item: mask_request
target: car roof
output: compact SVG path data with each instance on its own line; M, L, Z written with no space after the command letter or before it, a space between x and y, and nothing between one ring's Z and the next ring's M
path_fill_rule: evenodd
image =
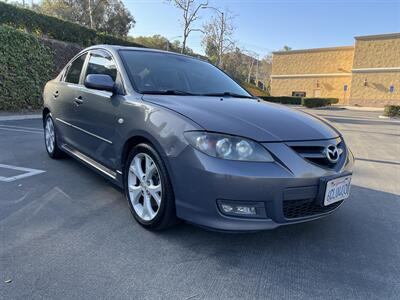
M137 51L154 52L181 56L189 58L202 60L203 59L197 57L178 53L174 52L157 49L151 48L138 47L126 46L114 45L104 44L100 44L98 45L94 45L84 49L83 51L85 51L93 49L102 49L107 50L111 52L117 52L120 50L133 50Z

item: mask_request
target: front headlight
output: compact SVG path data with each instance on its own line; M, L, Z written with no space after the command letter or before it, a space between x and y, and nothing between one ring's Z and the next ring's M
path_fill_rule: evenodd
M223 159L232 160L264 162L273 162L274 160L270 153L263 147L259 144L253 141L244 138L221 134L196 131L185 132L185 136L190 145L202 152L211 156Z

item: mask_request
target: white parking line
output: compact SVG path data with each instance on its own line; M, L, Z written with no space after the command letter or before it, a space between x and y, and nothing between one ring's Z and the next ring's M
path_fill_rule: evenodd
M42 135L43 133L42 131L38 131L22 129L9 128L1 127L0 125L0 130L10 131L17 132L33 133L40 134Z
M18 115L4 116L0 116L0 121L20 120L34 119L38 119L42 118L42 115L40 114L29 114L27 115Z
M0 168L10 169L13 170L25 172L25 173L19 175L8 177L4 177L0 176L0 182L10 182L28 177L40 174L40 173L44 173L46 171L36 169L26 168L15 166L0 164Z
M0 124L0 128L2 127L6 128L19 129L24 129L36 131L41 131L42 133L43 129L42 128L28 127L21 126L11 125Z

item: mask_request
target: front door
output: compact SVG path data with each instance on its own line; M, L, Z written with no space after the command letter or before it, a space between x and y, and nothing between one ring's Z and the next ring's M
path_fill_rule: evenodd
M118 121L120 104L123 100L123 96L106 91L90 89L82 85L78 90L78 98L82 101L76 108L77 126L81 129L79 146L78 150L107 167L114 170L118 164L115 159L118 157L115 145L121 142L118 134L118 130L121 125ZM101 74L110 75L116 82L117 72L116 66L110 54L99 50L95 50L90 52L85 72L83 78L90 74Z

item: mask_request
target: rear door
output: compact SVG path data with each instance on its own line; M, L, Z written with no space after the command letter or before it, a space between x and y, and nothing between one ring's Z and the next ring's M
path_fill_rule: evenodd
M81 102L76 108L76 124L79 128L83 129L80 133L80 141L78 150L89 156L107 167L114 170L116 166L116 159L117 155L115 147L121 140L117 129L123 125L117 122L120 117L120 103L124 100L123 96L116 93L86 88L83 84L78 89L77 97ZM103 50L91 50L88 57L83 76L83 80L90 74L100 74L109 75L114 81L117 81L117 68L113 58L109 53Z
M87 57L87 53L84 53L71 62L67 67L66 70L58 84L56 91L54 91L54 101L57 102L57 113L55 117L57 126L62 133L62 141L74 147L77 147L79 142L79 130L75 126L77 122L76 116L77 100L77 90L80 89L82 71Z

